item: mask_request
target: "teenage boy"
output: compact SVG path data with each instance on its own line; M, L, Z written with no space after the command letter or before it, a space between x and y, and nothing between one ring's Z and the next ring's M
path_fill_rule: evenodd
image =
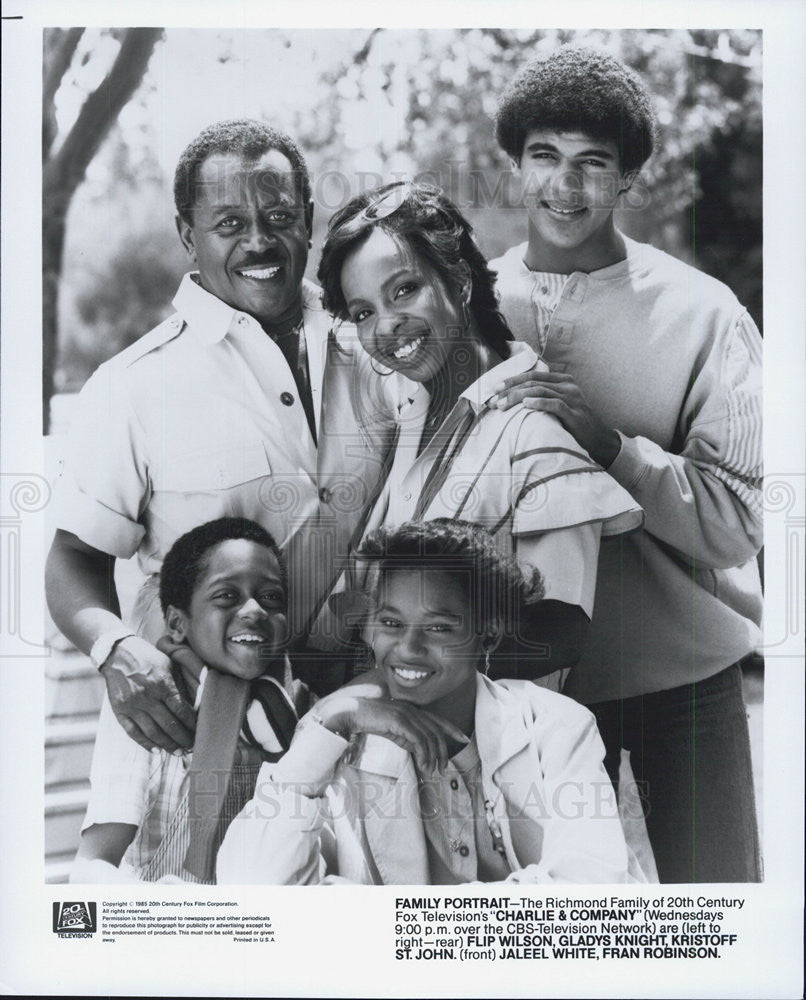
M756 881L761 877L748 735L738 662L758 645L762 603L756 556L761 544L761 340L752 320L727 287L649 245L636 244L617 230L612 213L654 148L657 125L649 94L638 76L613 57L594 50L566 47L523 68L501 97L496 122L496 138L521 176L529 239L494 262L504 314L516 337L531 344L550 366L550 373L525 376L540 393L526 404L553 413L601 465L634 496L647 513L643 529L602 544L590 644L564 690L595 712L606 747L608 772L616 783L621 747L631 751L631 764L645 796L646 823L662 882Z

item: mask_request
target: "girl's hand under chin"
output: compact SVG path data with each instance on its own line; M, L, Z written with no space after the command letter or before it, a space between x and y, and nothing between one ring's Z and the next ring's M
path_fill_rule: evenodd
M370 733L387 738L410 753L414 757L420 774L431 774L446 767L449 759L448 739L465 746L469 738L457 727L442 717L423 708L390 699L385 685L380 678L380 670L363 676L360 681L342 689L317 703L316 714L326 728L347 738L358 733Z

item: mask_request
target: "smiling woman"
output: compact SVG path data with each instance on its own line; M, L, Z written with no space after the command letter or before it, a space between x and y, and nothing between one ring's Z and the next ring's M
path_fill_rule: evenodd
M525 611L500 646L492 667L497 676L536 678L554 673L555 686L579 655L582 629L591 613L600 536L617 534L641 524L641 510L565 430L554 416L518 405L504 412L495 405L497 388L507 377L540 364L531 349L515 342L498 309L493 277L464 217L436 187L407 182L388 185L356 197L331 219L319 269L325 304L334 314L355 324L361 345L382 368L379 374L398 380L397 445L386 484L367 520L366 530L413 520L460 518L488 527L504 555L514 554L523 568L539 567L545 581L546 601Z
M472 733L477 669L489 670L490 656L506 633L513 630L523 610L538 603L544 592L539 572L533 570L523 575L516 561L501 554L486 531L464 521L441 519L407 524L393 530L380 529L366 540L357 557L375 570L369 574L375 599L366 630L376 669L393 699L426 708L451 722L467 736Z
M348 311L358 330L362 345L368 352L388 366L419 382L428 382L455 359L449 349L450 333L463 327L462 312L446 291L436 272L381 229L375 229L360 250L347 255L342 271L342 287L349 290Z

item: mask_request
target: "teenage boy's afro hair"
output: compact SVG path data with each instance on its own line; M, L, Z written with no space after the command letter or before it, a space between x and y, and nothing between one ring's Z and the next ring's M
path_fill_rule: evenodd
M650 156L657 141L657 120L648 91L637 74L611 55L592 48L564 46L547 57L531 61L514 78L501 97L496 118L496 138L502 149L515 161L520 161L527 132L536 127L567 131L580 131L602 140L614 141L621 151L621 168L623 173L639 170Z

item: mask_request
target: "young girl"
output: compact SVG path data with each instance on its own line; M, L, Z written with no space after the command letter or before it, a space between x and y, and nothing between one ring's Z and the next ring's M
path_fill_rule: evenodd
M490 681L483 672L502 634L512 627L523 605L533 605L542 595L538 573L524 577L514 560L501 555L489 534L477 525L443 519L403 525L371 536L360 555L374 565L377 579L367 635L376 666L362 685L348 686L322 700L301 722L288 752L279 763L262 767L254 797L230 826L217 857L220 882L306 884L338 880L369 884L453 884L475 881L590 883L626 881L628 854L617 813L614 792L602 764L603 748L592 714L568 698L524 681Z
M641 525L642 509L568 434L554 415L519 405L504 412L494 405L502 381L539 364L532 349L515 342L498 310L493 277L472 237L469 223L437 188L409 182L388 185L354 198L331 219L319 270L326 307L338 317L354 322L362 346L381 367L377 374L399 379L398 439L387 483L368 519L367 528L442 517L461 518L487 527L504 553L513 553L521 565L540 565L548 598L517 623L519 646L508 639L509 661L496 666L498 675L534 677L571 666L579 656L581 627L592 613L600 539Z
M177 539L165 558L160 579L160 599L173 652L183 664L177 682L199 711L194 752L184 755L143 749L124 732L104 699L93 757L90 798L71 882L90 882L175 880L213 882L214 854L226 825L251 796L261 763L282 756L290 741L300 710L308 707L306 688L291 679L285 648L287 639L285 566L273 538L255 522L238 518L223 518L199 526Z

